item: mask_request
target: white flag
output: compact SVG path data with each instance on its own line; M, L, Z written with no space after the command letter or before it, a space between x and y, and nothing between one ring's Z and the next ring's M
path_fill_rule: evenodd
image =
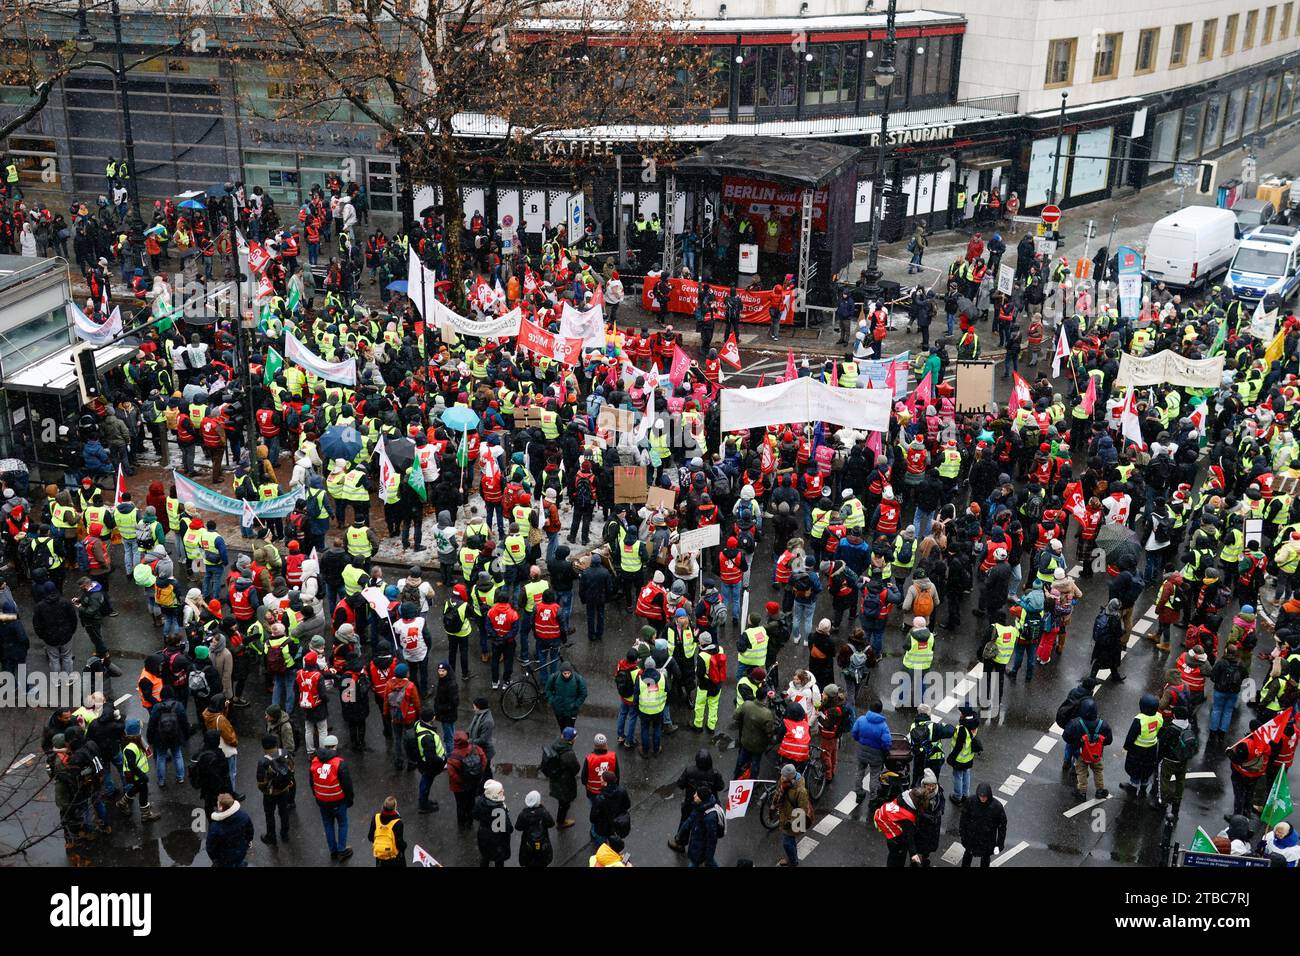
M1125 401L1124 408L1121 414L1121 433L1127 439L1139 445L1144 444L1140 426L1140 420L1136 404L1136 388L1130 387Z
M95 346L104 346L123 332L120 309L116 307L103 324L97 323L86 315L75 303L70 301L68 305L72 313L74 331L79 338Z
M725 818L730 819L744 817L751 801L756 780L735 780L729 784L725 809Z
M1052 372L1053 378L1059 377L1061 360L1068 357L1070 352L1069 344L1065 332L1064 325L1062 325L1059 334L1053 359Z
M252 528L256 521L256 513L254 509L253 504L250 500L244 500L242 509L241 524L246 527Z
M1250 327L1251 336L1264 341L1270 341L1275 337L1277 310L1265 310L1262 298L1253 314Z
M412 860L414 864L424 867L439 867L441 866L433 856L416 843L413 847L413 856Z
M386 452L384 441L382 437L377 445L376 452L379 458L379 473L380 493L386 505L395 503L400 492L400 481L395 491L390 493L390 485L396 472L394 467Z

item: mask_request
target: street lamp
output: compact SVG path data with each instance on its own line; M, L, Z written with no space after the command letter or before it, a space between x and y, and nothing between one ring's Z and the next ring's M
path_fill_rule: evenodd
M130 209L127 225L129 242L138 255L148 275L147 261L143 255L144 225L141 213L137 182L138 170L135 160L133 132L128 89L128 78L122 36L121 14L118 0L111 0L110 5L114 36L115 65L96 61L85 61L82 66L94 66L107 70L114 77L119 93L120 107L123 119L124 153L128 171L127 184ZM87 8L83 1L78 8L79 31L73 41L81 53L88 54L94 50L97 40L87 27Z
M897 0L889 0L887 11L887 33L880 63L873 72L874 82L885 94L877 146L877 154L872 180L871 238L867 268L865 272L867 283L864 291L869 298L878 303L883 297L883 290L880 284L882 274L878 266L881 220L883 209L884 172L888 153L888 126L892 87L897 75L894 64L897 45L896 36L896 22Z

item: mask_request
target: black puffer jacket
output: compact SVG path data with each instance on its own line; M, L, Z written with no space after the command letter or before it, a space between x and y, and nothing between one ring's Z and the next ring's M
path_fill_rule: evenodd
M71 601L58 592L52 583L46 582L44 596L38 601L33 610L33 628L37 636L48 646L62 647L71 641L77 629L78 623L77 612Z
M684 768L675 786L683 790L683 809L688 813L694 808L694 795L699 787L707 787L716 797L725 787L725 782L720 773L713 768L712 755L707 749L701 749L696 753L694 766Z

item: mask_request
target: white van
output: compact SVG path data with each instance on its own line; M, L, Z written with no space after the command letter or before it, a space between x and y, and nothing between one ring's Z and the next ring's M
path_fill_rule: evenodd
M1145 249L1144 264L1145 272L1152 282L1163 282L1169 286L1197 288L1226 270L1236 251L1240 239L1237 219L1232 211L1210 206L1192 206L1158 220L1152 227Z

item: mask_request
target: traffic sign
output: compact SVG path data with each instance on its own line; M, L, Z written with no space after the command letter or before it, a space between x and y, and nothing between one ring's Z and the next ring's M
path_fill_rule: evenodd
M1049 225L1053 225L1059 222L1061 218L1061 209L1055 205L1045 205L1040 214L1041 221Z

